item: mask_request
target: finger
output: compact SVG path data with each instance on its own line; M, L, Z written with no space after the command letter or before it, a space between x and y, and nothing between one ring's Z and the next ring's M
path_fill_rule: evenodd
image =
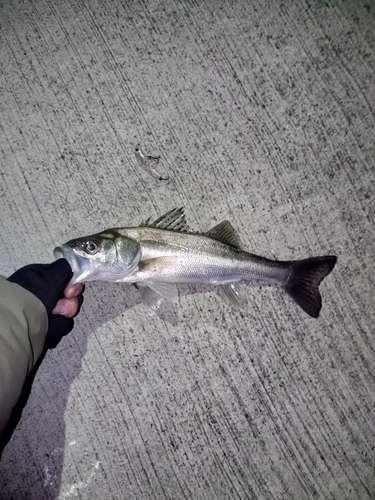
M82 295L76 297L59 299L55 307L52 311L52 314L59 314L68 318L70 318L76 315L82 302Z
M64 296L69 299L73 297L76 297L83 293L84 289L84 285L81 283L76 284L67 286L64 290Z

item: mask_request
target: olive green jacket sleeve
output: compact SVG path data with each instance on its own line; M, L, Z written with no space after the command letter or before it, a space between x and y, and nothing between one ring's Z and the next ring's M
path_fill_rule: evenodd
M17 284L9 282L4 278L0 277L0 435L6 425L19 398L26 378L42 353L48 328L48 318L46 310L41 301L31 293Z

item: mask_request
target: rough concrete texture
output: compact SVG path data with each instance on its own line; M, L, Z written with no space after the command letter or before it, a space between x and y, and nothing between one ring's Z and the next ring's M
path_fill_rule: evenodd
M52 248L72 238L116 226L136 225L150 216L155 218L174 207L184 205L191 228L204 231L226 218L232 222L248 250L272 258L287 259L334 253L340 260L322 286L323 306L319 320L312 320L278 289L249 287L247 305L239 311L228 306L210 286L181 287L180 305L165 304L156 315L147 310L133 286L97 282L87 285L84 306L74 329L45 360L38 373L28 405L0 464L0 498L5 499L327 499L375 499L375 320L374 291L375 143L375 11L373 1L174 1L22 0L0 2L0 140L1 274L8 275L26 263L52 261ZM170 174L171 183L160 183L140 167L133 153L138 142L148 154L161 155L160 169Z

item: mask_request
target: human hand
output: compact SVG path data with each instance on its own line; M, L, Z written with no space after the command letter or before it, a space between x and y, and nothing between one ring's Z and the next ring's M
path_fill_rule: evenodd
M44 305L48 315L49 323L49 327L46 338L46 347L51 348L56 347L63 335L64 336L72 330L74 323L73 317L78 313L83 300L82 292L83 290L82 285L68 285L73 273L68 262L64 259L60 259L48 265L40 264L32 264L24 267L18 270L7 279L7 280L18 284L35 295Z
M77 283L79 284L69 285L64 289L63 294L64 294L63 298L59 299L54 308L51 312L53 314L59 314L64 316L68 318L72 318L78 314L80 307L83 301L83 297L84 285L81 283Z

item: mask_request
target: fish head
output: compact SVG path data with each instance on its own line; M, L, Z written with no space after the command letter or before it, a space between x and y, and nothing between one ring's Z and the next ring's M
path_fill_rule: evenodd
M54 249L54 253L55 259L63 258L66 259L72 268L73 274L70 284L96 280L109 281L120 281L132 271L138 263L140 258L140 247L137 242L129 238L122 236L114 230L109 230L97 234L74 239Z

